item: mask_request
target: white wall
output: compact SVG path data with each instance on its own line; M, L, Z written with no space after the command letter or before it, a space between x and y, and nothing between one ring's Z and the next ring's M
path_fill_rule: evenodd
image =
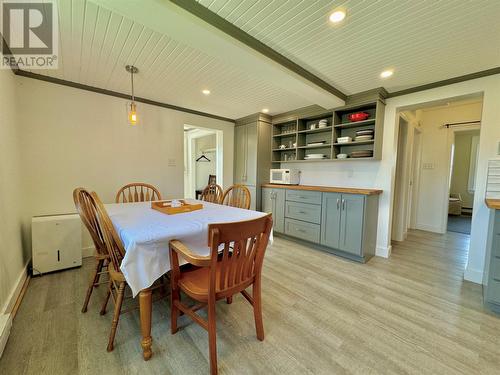
M10 304L15 296L15 290L25 273L25 268L28 258L23 252L21 238L21 202L22 198L20 173L19 150L18 146L19 136L17 127L18 121L16 114L15 92L16 90L15 77L10 70L0 70L0 335L2 331L1 315L11 308Z
M71 194L75 187L82 186L96 191L104 202L113 202L117 191L124 184L135 181L144 181L157 186L165 198L182 197L184 193L183 181L183 129L185 124L224 130L224 182L226 186L232 185L234 124L232 123L139 103L138 109L141 125L134 127L127 124L126 119L125 101L117 98L17 76L18 82L20 148L22 152L21 163L23 171L25 235L29 238L29 220L34 215L75 212ZM89 238L85 238L85 245L90 246Z
M481 120L482 102L468 103L422 109L420 118L422 135L421 167L427 164L433 168L421 168L418 192L418 198L419 206L417 212L416 228L439 233L446 233L447 211L450 175L451 151L447 146L453 144L453 128L443 128L442 125L446 123L454 123Z
M483 273L489 215L489 210L484 203L484 197L486 178L487 159L496 157L497 144L500 140L500 74L387 99L386 104L382 156L382 160L373 162L361 161L313 163L300 165L303 184L378 188L384 191L380 198L376 255L387 257L390 253L390 247L392 216L392 206L395 170L397 154L397 112L401 109L411 109L412 106L475 94L484 94L482 113L482 121L477 181L477 191L475 197L470 246L469 261L464 275L466 279L481 283ZM284 167L294 168L295 164L289 164Z

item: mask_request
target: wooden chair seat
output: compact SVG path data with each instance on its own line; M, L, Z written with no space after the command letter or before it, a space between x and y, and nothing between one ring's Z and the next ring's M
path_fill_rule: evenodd
M199 268L195 268L181 273L178 283L180 289L190 297L199 301L207 302L209 297L209 289L210 269L206 267ZM221 285L220 281L222 272L222 262L218 262L216 266L216 280L215 299L218 300L229 297L243 289L245 289L253 283L253 279L247 281L243 283L236 284L232 288L221 290L220 285Z

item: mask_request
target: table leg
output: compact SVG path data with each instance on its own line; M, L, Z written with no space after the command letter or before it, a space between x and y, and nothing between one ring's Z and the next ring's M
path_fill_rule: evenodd
M152 307L152 291L149 289L145 289L139 292L139 296L140 310L141 330L142 336L141 345L143 349L143 357L145 361L149 360L152 356L152 352L151 348L152 344L151 329Z

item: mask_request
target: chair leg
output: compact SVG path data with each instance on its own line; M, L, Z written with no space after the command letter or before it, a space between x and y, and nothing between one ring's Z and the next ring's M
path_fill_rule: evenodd
M99 280L100 273L102 269L104 260L101 259L96 262L96 266L94 272L92 276L91 282L87 290L86 296L85 299L81 312L84 313L87 311L88 304L92 293L94 288L98 282Z
M109 285L106 297L105 298L103 305L100 312L100 315L104 315L106 314L106 310L109 299L110 298L113 286L112 280L109 280Z
M121 282L118 289L113 318L111 331L110 334L107 349L108 352L112 351L114 347L114 340L119 320L120 313L124 295L125 286L125 282Z
M217 375L218 371L217 364L217 357L216 334L216 325L215 302L215 298L210 298L208 302L208 328L209 344L210 366L210 375Z
M180 292L177 288L177 290L171 289L171 334L175 334L178 330L178 325L179 309L175 306L175 302L180 300Z
M227 304L231 304L233 301L233 296L229 296L231 297L226 297L226 300Z
M263 341L264 339L264 331L262 313L261 288L260 282L255 282L252 288L253 296L254 320L255 318L256 333L258 340Z

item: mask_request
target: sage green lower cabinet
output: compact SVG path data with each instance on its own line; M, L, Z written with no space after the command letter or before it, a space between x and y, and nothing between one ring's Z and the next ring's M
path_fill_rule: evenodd
M262 206L264 211L273 213L275 224L274 231L296 239L301 242L308 243L320 249L358 261L365 262L375 254L378 216L378 195L371 195L298 190L291 188L262 188ZM276 198L274 194L282 192L281 198ZM284 222L284 227L280 224Z
M485 272L483 292L484 296L484 302L489 308L497 313L500 313L500 210L494 210L491 214L490 221L488 242L490 242L491 246L487 251L485 259L485 267L484 272Z
M262 188L262 212L272 213L273 219L273 231L279 233L284 233L285 229L284 215L285 209L285 189Z
M322 205L323 211L322 216L321 239L321 244L333 248L339 248L340 244L341 213L342 194L336 193L323 193Z

